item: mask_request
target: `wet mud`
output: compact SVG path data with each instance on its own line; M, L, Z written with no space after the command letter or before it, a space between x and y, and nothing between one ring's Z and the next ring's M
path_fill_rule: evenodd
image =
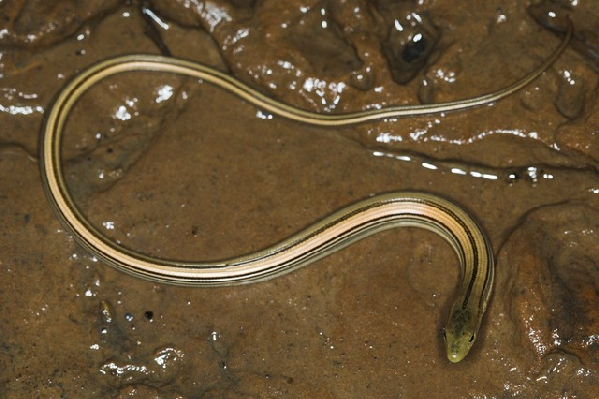
M0 392L2 398L313 398L594 398L599 396L599 250L599 119L596 24L599 8L594 2L537 1L363 1L87 1L14 1L0 3ZM167 74L133 73L113 77L92 88L74 108L67 126L63 156L68 184L84 214L107 236L135 250L161 257L209 261L264 249L338 209L374 194L404 190L432 192L451 199L471 212L488 233L497 256L497 281L477 342L464 361L452 365L445 357L442 330L459 281L459 263L450 246L432 233L410 228L388 231L372 236L305 268L273 280L245 286L197 289L148 282L119 272L82 250L59 222L44 195L38 164L39 141L44 115L67 80L93 62L128 53L164 53L212 65L272 97L301 108L324 113L340 113L389 105L443 102L471 97L506 86L536 67L561 42L566 15L576 28L571 46L545 73L524 89L495 104L460 112L376 122L344 128L316 128L272 116L206 83Z

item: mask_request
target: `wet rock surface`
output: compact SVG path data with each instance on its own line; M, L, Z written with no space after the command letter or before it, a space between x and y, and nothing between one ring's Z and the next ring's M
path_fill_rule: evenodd
M509 273L501 273L505 280L497 284L500 291L509 298L509 314L515 326L514 344L528 349L527 357L540 361L552 353L567 354L577 358L581 364L593 369L597 369L597 353L599 346L597 342L599 298L598 294L599 268L597 249L598 245L597 231L599 213L597 209L587 205L574 203L545 207L531 212L511 236L502 252L505 257L499 261L510 266Z
M92 1L81 4L67 0L58 2L18 1L1 4L0 53L0 253L0 379L5 397L132 397L197 398L360 397L427 398L434 397L593 398L599 394L597 355L599 180L597 169L597 135L599 131L594 27L599 11L595 3L502 1L498 3L463 2L319 1ZM494 105L458 113L371 123L343 129L325 129L293 123L267 114L205 83L163 74L135 73L114 77L91 89L76 105L67 126L63 155L70 187L84 213L107 236L133 249L158 256L209 261L251 252L273 244L339 208L376 193L406 190L433 192L449 198L471 211L489 234L498 256L495 292L473 351L456 366L445 359L441 332L460 276L456 258L443 239L413 228L380 233L290 275L259 284L196 290L134 279L103 264L76 245L58 221L44 195L36 159L43 116L67 79L94 62L125 53L159 53L166 47L174 56L196 60L229 72L265 94L303 108L321 112L345 112L394 104L447 101L478 95L505 86L534 68L559 44L566 13L577 29L573 44L552 67L527 88ZM148 34L150 20L159 36Z
M14 46L22 48L55 44L73 35L80 29L86 25L92 25L105 14L113 12L119 7L119 0L94 1L82 3L75 1L46 2L37 0L15 0L3 4L0 13L2 20L2 34L0 38L0 44L4 46Z

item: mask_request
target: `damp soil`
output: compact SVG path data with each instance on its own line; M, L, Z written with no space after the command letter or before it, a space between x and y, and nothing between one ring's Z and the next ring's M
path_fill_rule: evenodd
M0 392L2 398L364 398L595 398L599 396L599 173L599 136L597 4L591 2L463 1L189 1L15 1L0 4ZM465 361L453 365L445 358L442 331L460 277L458 261L446 241L429 232L408 228L379 233L289 275L252 285L204 289L172 286L138 279L107 266L78 246L60 223L44 195L39 169L38 147L43 120L55 96L68 79L96 61L128 53L164 53L213 65L272 97L301 108L324 113L339 113L391 105L441 102L471 97L506 86L537 66L561 42L568 14L575 27L574 41L559 60L529 86L496 104L455 113L374 122L352 127L328 129L294 123L266 113L204 82L165 74L131 73L113 77L91 89L74 108L67 126L63 156L67 180L81 210L107 236L132 249L160 257L206 261L231 257L265 248L342 207L377 193L413 190L440 194L468 209L488 233L497 256L497 282L477 341Z

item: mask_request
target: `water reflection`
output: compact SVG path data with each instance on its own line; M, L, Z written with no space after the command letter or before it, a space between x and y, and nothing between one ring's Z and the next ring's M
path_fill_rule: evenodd
M523 178L534 186L544 180L551 180L555 178L555 173L546 172L544 167L532 165L513 168L495 168L483 165L472 165L464 162L433 160L418 154L398 154L389 152L373 151L372 155L376 157L383 157L414 164L429 170L436 170L449 173L460 176L466 176L491 180L500 180L505 182L512 183Z
M26 93L13 88L3 88L2 91L3 92L2 97L5 103L0 103L0 112L7 113L11 115L29 115L35 113L44 114L44 109L41 105L35 104L28 105L23 103L38 99L38 95L35 93Z

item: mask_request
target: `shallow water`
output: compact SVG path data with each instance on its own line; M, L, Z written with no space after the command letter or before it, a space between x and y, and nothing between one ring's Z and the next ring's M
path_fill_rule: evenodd
M254 285L197 290L134 279L103 264L77 246L60 225L44 195L37 163L38 139L44 114L67 79L93 62L116 55L138 52L160 53L157 44L146 34L149 18L173 55L220 67L263 92L293 105L320 112L339 112L395 104L450 101L489 92L509 84L536 66L559 44L560 37L532 20L523 1L505 1L482 6L473 1L440 1L415 5L410 2L170 2L154 1L146 18L137 2L98 1L76 6L67 1L45 6L23 0L0 7L5 27L0 30L0 221L0 291L4 305L0 317L0 375L5 397L274 398L280 397L497 398L592 398L598 396L599 300L598 249L599 209L597 75L588 53L569 48L549 70L523 90L493 105L456 113L330 129L302 125L271 116L207 84L170 75L137 73L113 77L89 91L75 108L68 125L64 150L65 174L81 209L106 235L138 251L182 259L215 260L265 248L342 207L373 194L404 190L434 192L469 209L490 235L498 260L494 295L473 350L463 362L453 365L445 359L442 331L459 278L458 260L443 239L419 229L399 229L375 235L290 275ZM419 32L428 45L410 48L408 59L423 57L405 66L405 47L395 48L400 59L389 63L382 44L412 41ZM574 27L586 27L599 16L598 6L585 3L571 7Z

